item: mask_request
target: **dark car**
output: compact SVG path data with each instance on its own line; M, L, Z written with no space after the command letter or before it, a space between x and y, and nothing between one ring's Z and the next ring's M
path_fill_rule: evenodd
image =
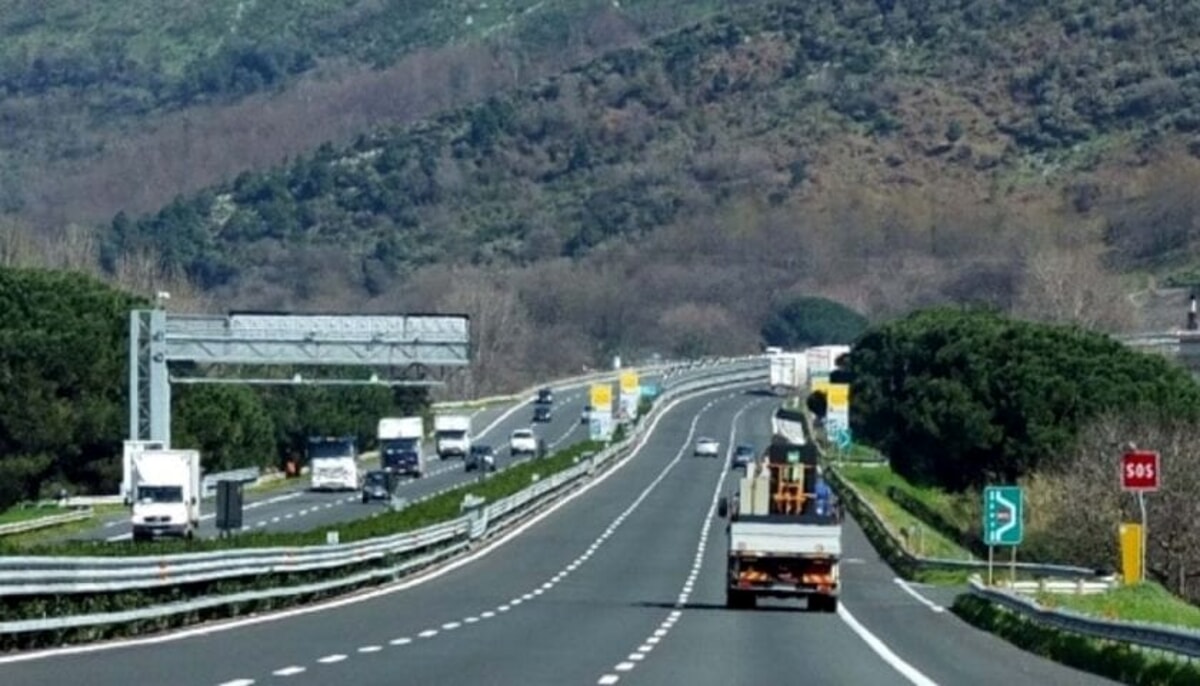
M465 460L465 471L473 471L481 469L488 471L495 471L497 467L495 453L491 445L473 444Z
M362 502L367 503L377 500L391 500L396 482L394 476L386 470L373 470L366 473L363 483L362 492Z
M552 414L549 406L542 405L535 407L533 415L533 421L536 422L543 423L551 421Z
M736 446L732 459L732 467L739 467L745 466L754 461L755 453L753 446L746 444L740 444Z
M541 388L537 394L536 403L548 405L553 403L553 390L550 388Z

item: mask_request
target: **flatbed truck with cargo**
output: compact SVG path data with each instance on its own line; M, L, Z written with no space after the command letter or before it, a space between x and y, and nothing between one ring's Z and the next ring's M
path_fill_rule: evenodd
M842 527L840 514L830 491L821 481L815 453L809 446L776 441L762 458L748 465L737 492L719 501L719 516L728 517L726 605L731 608L754 608L759 598L807 599L808 610L837 612L840 592L840 561L842 553Z

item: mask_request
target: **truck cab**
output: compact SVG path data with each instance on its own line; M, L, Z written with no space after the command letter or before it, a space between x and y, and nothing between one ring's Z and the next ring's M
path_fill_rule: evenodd
M131 465L131 520L133 541L141 541L162 537L193 538L200 521L200 454L194 450L143 450L133 455Z
M840 593L840 563L842 544L842 527L840 510L816 463L816 451L811 446L777 441L761 459L749 464L736 494L720 499L719 516L729 517L726 602L729 607L740 608L754 607L758 597L806 598L809 611L836 612Z
M466 457L470 450L471 443L470 428L470 417L465 415L440 415L435 417L434 421L435 439L438 456L443 459L450 457Z
M377 432L380 455L380 462L383 469L393 474L406 475L421 478L425 472L425 461L422 446L424 427L423 419L418 416L398 418L384 418L379 421Z
M360 483L360 476L356 440L352 435L342 437L310 437L308 443L308 454L310 466L311 490L330 490L351 491L358 490Z

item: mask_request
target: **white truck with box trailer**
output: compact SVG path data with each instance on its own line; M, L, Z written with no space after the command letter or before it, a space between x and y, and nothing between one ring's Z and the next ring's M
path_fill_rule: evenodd
M782 395L794 395L804 392L808 385L808 360L805 352L778 352L769 356L769 382L772 392Z
M805 445L780 441L773 444L760 460L749 465L736 493L719 501L719 515L730 519L728 525L726 604L732 608L753 608L760 597L789 598L807 598L808 610L836 613L840 591L840 563L842 547L841 517L830 490L819 478L815 452Z
M471 444L470 425L470 416L464 415L439 415L434 417L434 427L436 450L439 457L443 459L450 457L466 457L470 451Z
M359 470L356 440L352 435L345 437L310 437L308 441L308 455L310 466L310 486L312 490L359 490L361 475Z
M419 479L425 474L425 459L422 441L424 434L424 420L419 416L397 418L383 418L379 420L377 432L381 467L392 474L409 475Z
M143 449L131 454L131 511L132 537L135 542L161 537L193 538L200 524L200 478L201 459L197 450L165 450Z

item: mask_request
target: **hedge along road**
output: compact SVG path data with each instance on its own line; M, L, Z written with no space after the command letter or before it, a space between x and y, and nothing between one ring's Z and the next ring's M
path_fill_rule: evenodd
M303 531L369 516L384 511L389 505L382 503L362 504L360 492L320 493L307 490L307 479L301 478L294 486L267 494L248 494L244 512L244 530ZM580 420L582 410L588 402L588 384L577 384L556 391L551 422L532 425L532 397L495 407L463 411L472 415L472 429L477 442L490 444L496 449L499 467L503 468L515 462L506 450L512 429L530 427L553 448L561 448L586 438L586 427ZM428 464L428 474L422 479L404 478L397 492L398 496L413 501L428 498L477 478L474 473L466 473L460 459L441 461L434 456ZM99 524L93 529L63 538L118 541L127 540L131 537L128 515L124 514ZM208 500L202 508L201 536L213 537L217 535L213 513L214 501Z
M541 659L541 642L573 642L574 627L560 625L550 636L529 634L508 621L524 610L537 611L535 598L552 596L555 584L564 590L583 570L617 528L614 518L630 519L636 510L650 506L652 495L669 503L694 490L691 455L692 433L728 431L730 418L744 398L743 391L714 391L679 402L649 425L635 454L569 497L472 556L422 577L345 600L272 616L189 630L168 638L138 640L107 646L94 646L2 660L5 684L60 683L86 673L91 684L162 683L183 684L244 683L247 678L267 683L286 675L316 677L319 683L343 682L349 673L316 671L349 659L389 657L369 683L394 683L400 673L407 682L476 683L471 670L491 675L488 658L472 638L463 644L454 633L488 629L489 640L507 641L509 668ZM680 546L670 543L661 552L653 545L638 553L645 561L622 552L615 557L621 573L612 572L613 557L605 556L604 586L582 585L590 594L607 592L640 582L635 570L651 558L667 557L646 570L652 577L660 574L659 565L672 565ZM604 624L611 624L610 611L638 614L646 612L623 601L600 608ZM424 678L427 669L463 669L454 679ZM593 614L587 606L572 603L569 610L586 622ZM517 683L503 671L481 681L488 683ZM660 531L652 538L667 542L678 532ZM677 504L686 511L696 504L690 495ZM759 421L765 424L769 402L755 397L764 408ZM589 650L586 637L569 654ZM400 650L411 645L419 654L409 655Z

